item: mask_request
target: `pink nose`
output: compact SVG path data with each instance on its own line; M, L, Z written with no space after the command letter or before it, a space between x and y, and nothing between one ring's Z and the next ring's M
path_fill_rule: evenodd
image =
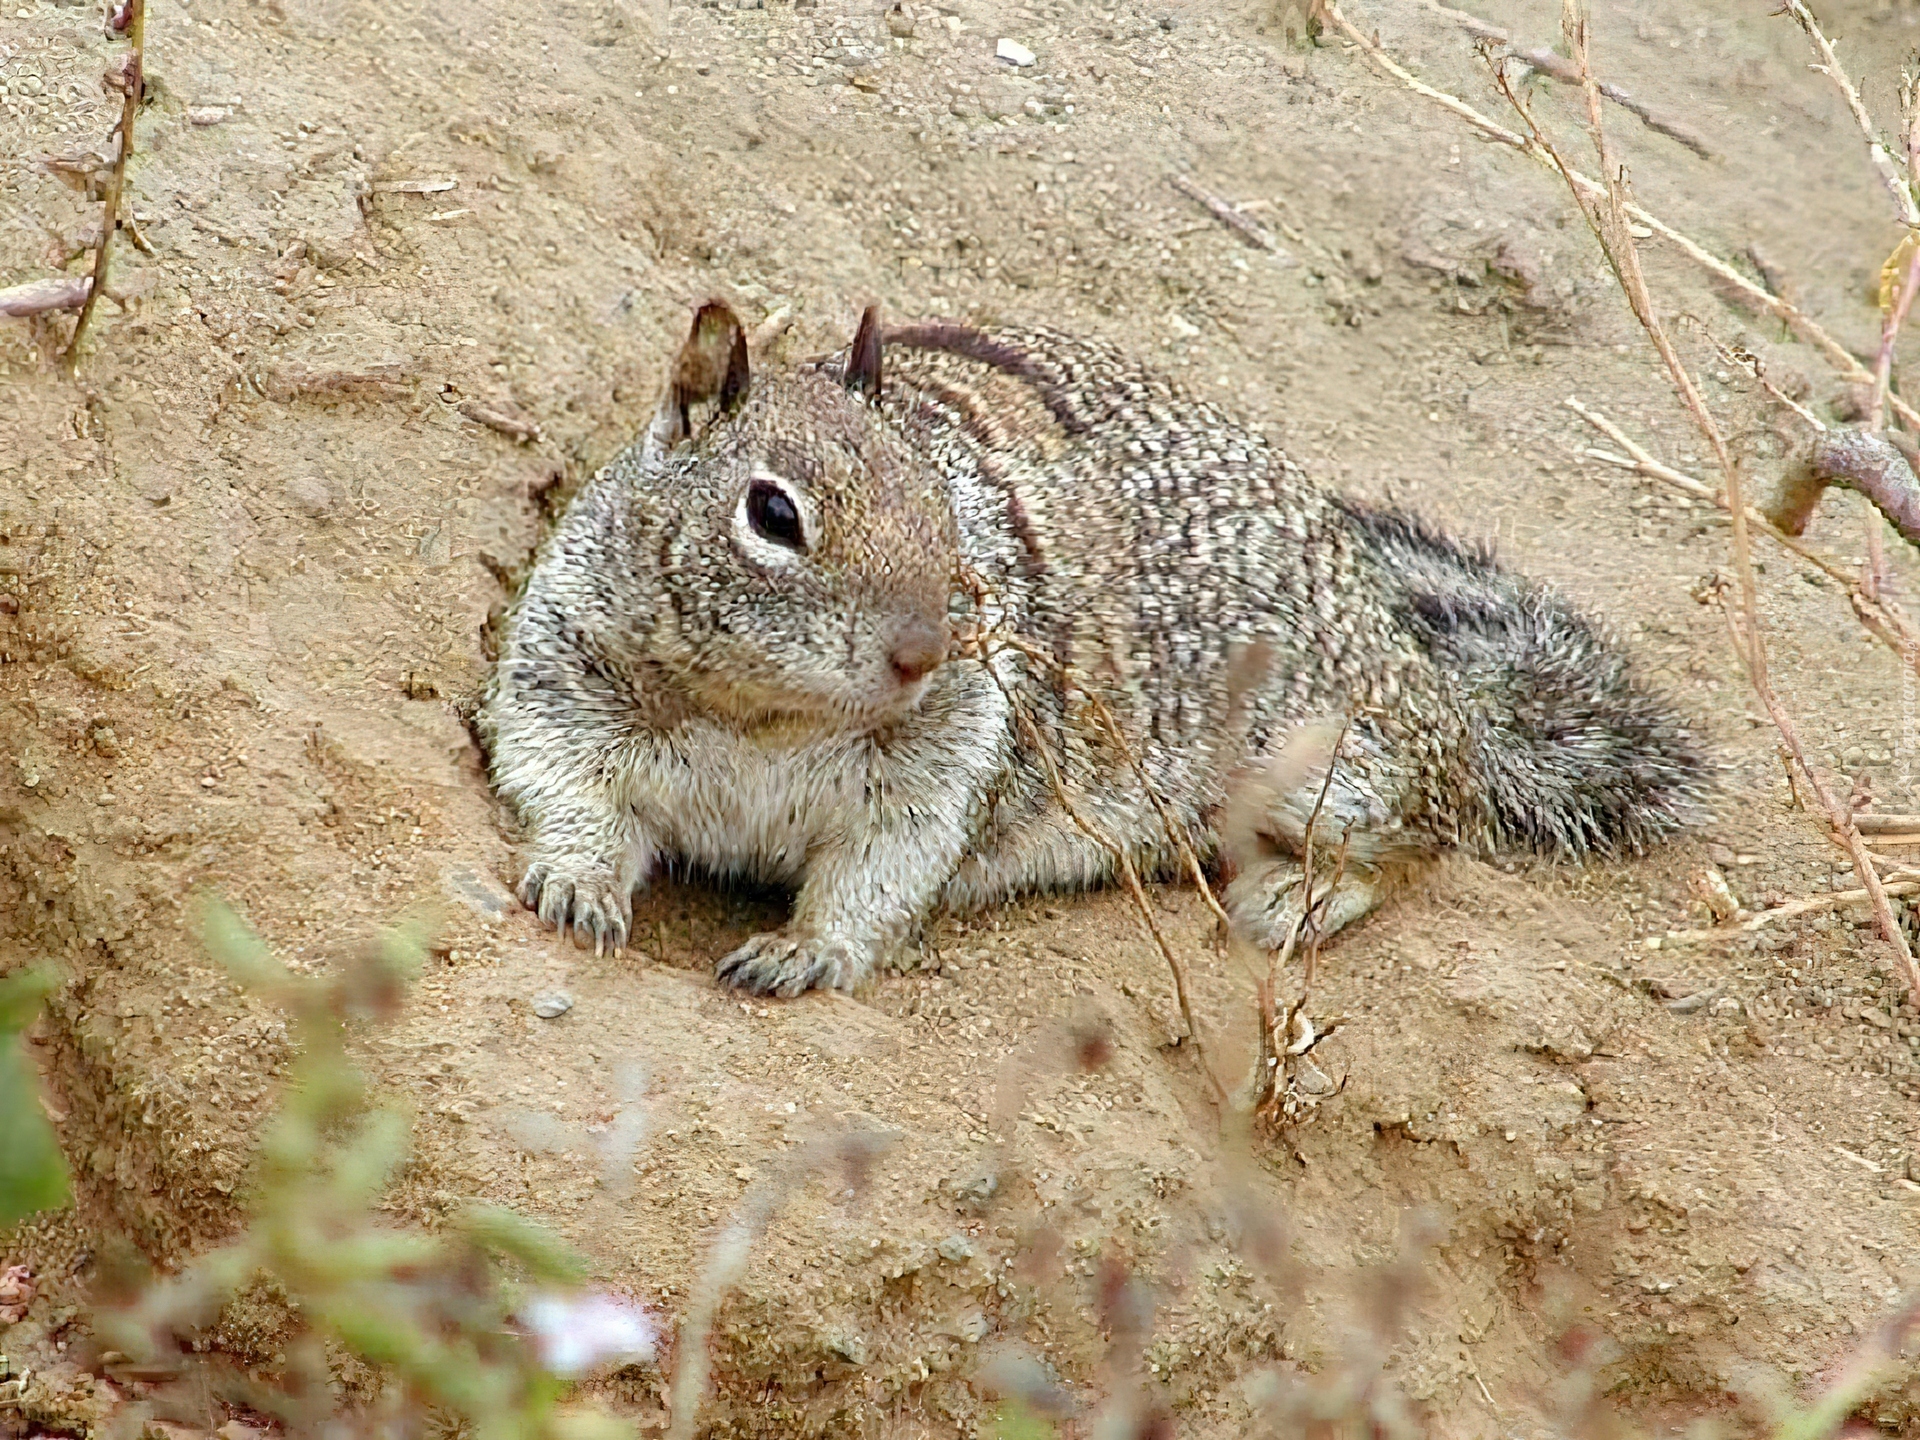
M948 637L944 626L936 626L924 620L915 619L904 622L896 632L889 653L889 664L902 685L909 685L919 681L943 663L947 655Z

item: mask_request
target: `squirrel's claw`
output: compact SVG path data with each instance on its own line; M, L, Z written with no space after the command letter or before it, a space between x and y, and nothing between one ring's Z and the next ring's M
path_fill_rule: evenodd
M851 988L861 973L843 944L776 933L756 935L720 961L715 974L723 985L757 994L793 998L812 988Z
M591 944L598 953L624 948L629 934L632 896L609 874L584 873L570 876L551 863L537 862L530 866L519 887L520 899L547 925L563 931L571 930L576 943Z

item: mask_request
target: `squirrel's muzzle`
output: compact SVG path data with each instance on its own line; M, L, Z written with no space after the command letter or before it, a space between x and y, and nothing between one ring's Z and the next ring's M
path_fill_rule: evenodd
M936 625L922 618L913 618L902 623L894 634L888 656L890 667L902 685L913 685L940 666L947 658L949 639L945 625Z

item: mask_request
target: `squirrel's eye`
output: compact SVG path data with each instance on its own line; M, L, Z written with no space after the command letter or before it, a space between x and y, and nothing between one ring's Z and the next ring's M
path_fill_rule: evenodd
M779 485L763 480L756 480L750 486L746 500L747 517L752 529L763 538L799 551L806 548L798 511L792 498Z

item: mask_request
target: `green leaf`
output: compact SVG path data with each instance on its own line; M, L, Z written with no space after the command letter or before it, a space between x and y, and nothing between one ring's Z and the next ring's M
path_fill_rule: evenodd
M69 1198L68 1172L54 1132L40 1104L38 1079L18 1036L32 1020L46 994L55 986L57 976L51 969L35 967L0 979L0 1230L36 1212L65 1205Z
M507 1256L519 1262L535 1278L548 1283L575 1284L586 1278L587 1266L578 1254L552 1233L509 1210L490 1206L476 1206L462 1213L457 1222L459 1230L481 1248Z
M243 987L265 994L273 994L285 987L292 978L291 973L271 953L260 939L230 907L220 900L208 900L204 907L203 942L212 954Z
M1056 1433L1054 1426L1049 1422L1033 1414L1026 1406L1015 1400L1002 1405L994 1418L993 1433L995 1440L1052 1440Z

